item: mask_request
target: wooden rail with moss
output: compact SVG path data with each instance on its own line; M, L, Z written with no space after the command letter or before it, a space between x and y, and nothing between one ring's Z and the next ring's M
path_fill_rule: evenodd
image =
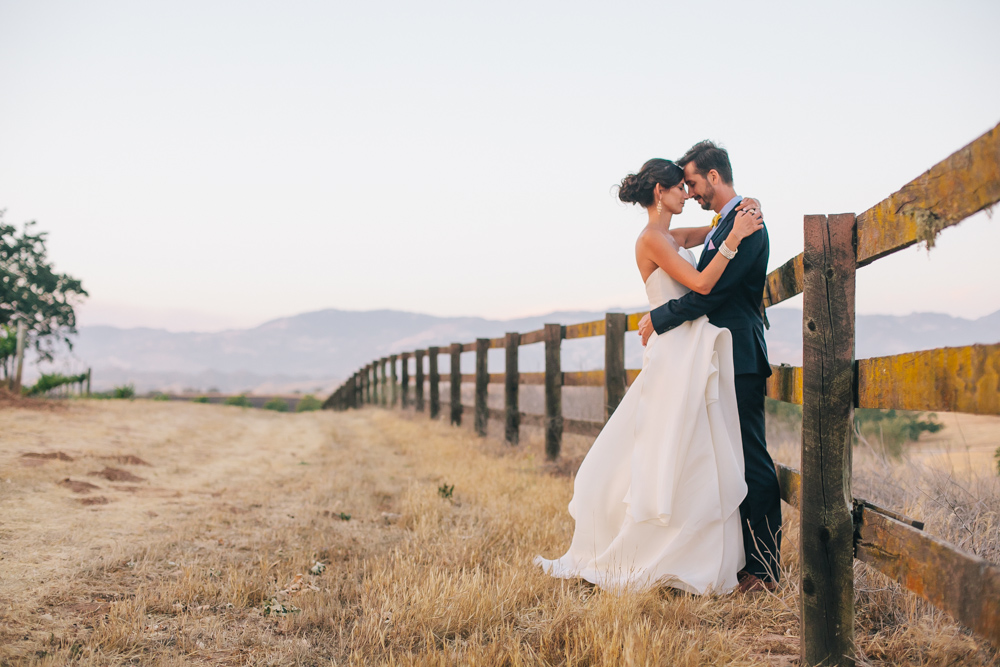
M776 468L783 501L800 511L802 665L855 665L853 560L873 566L1000 648L1000 567L922 532L923 524L851 494L851 428L855 407L948 411L1000 416L1000 344L945 348L860 360L854 360L854 298L856 269L923 240L930 248L940 231L1000 202L1000 124L863 213L804 217L804 251L767 275L762 306L768 308L803 292L803 367L773 366L765 391L770 398L803 406L802 473L777 463ZM544 428L547 457L558 458L563 432L596 436L641 370L624 367L624 335L637 329L642 313L608 313L604 320L569 325L549 324L538 330L407 352L378 360L356 372L330 396L323 407L343 410L369 404L409 406L410 359L414 359L416 410L423 410L424 358L428 358L432 419L438 415L439 385L437 355L450 354L450 420L462 424L461 383L475 383L475 431L484 436L489 418L504 422L504 438L516 446L521 426ZM605 369L577 372L561 370L560 341L604 336ZM604 387L605 412L603 421L569 420L562 416L563 386ZM518 371L518 347L541 343L545 345L545 372ZM519 408L519 385L544 385L544 414L525 413ZM489 384L504 385L504 410L489 409L486 402ZM490 349L505 350L505 373L489 373L486 358ZM475 353L475 374L461 374L461 354ZM400 366L401 383L396 387L396 363Z

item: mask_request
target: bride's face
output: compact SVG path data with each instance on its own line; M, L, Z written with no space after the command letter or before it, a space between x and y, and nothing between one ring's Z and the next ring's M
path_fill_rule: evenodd
M682 212L687 196L684 183L682 182L671 188L662 190L661 200L665 209L676 215Z

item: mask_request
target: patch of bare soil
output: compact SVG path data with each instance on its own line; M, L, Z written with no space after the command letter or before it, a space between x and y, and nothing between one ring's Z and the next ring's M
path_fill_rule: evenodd
M151 466L151 464L137 456L129 454L130 455L101 456L100 459L111 460L123 465L136 465Z
M89 472L87 474L91 476L98 476L113 482L136 482L145 481L145 479L122 469L106 467L102 470Z
M66 478L58 482L58 484L71 490L72 492L84 494L89 493L100 488L100 487L85 481L73 480L69 478Z
M11 392L5 387L0 387L0 409L15 408L32 410L57 411L61 411L66 409L66 401L55 400L36 397L29 397Z
M20 455L24 458L29 458L45 460L73 461L76 460L65 453L60 451L43 453L34 452L30 452Z
M103 496L94 496L96 497L81 498L76 500L82 505L87 506L100 505L104 505L109 504L110 500Z

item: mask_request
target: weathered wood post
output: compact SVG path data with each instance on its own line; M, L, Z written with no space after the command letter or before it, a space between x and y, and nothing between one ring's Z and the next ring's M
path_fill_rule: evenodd
M851 495L856 255L854 213L828 216L807 215L804 221L803 357L803 403L800 531L801 589L802 665L855 666L854 625L854 532Z
M627 388L627 381L624 350L627 325L627 315L623 313L606 313L605 327L605 420L607 421L623 398Z
M374 383L374 363L369 363L366 367L366 386L367 402L370 406L374 401L375 390Z
M431 346L428 351L429 357L429 417L434 420L439 416L440 408L440 400L439 387L440 377L438 363L439 347L435 346Z
M520 421L519 402L519 383L518 350L520 342L520 334L516 332L507 332L505 340L505 437L507 442L512 445L517 445L519 441L519 425Z
M488 417L488 407L487 402L489 377L488 372L488 352L491 340L487 338L477 338L476 343L476 371L475 394L475 418L474 422L476 433L484 437L487 433Z
M91 395L91 377L92 369L88 368L86 379L86 395L89 396Z
M379 361L380 377L380 405L383 407L387 407L389 398L388 393L387 368L388 359L384 357Z
M391 398L390 403L391 407L395 408L399 401L398 390L397 367L397 355L390 355L390 378Z
M356 409L361 407L362 399L362 381L359 370L354 375L354 386L353 407Z
M418 350L414 352L416 365L415 370L415 409L418 411L424 411L424 378L423 361L426 351L424 350Z
M559 324L544 324L545 346L545 446L547 458L551 460L557 458L560 452L563 429L561 394L563 380L561 368L561 342L564 328Z
M401 407L404 409L409 406L409 365L410 353L405 352L400 355L401 361L401 385L400 389L401 395Z
M450 350L451 357L450 378L450 420L453 425L461 425L462 406L461 399L461 363L462 343L452 343Z

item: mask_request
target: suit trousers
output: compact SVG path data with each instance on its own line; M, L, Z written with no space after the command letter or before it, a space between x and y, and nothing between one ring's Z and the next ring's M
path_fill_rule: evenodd
M745 570L767 581L778 581L780 573L781 513L780 489L773 461L766 448L764 403L766 383L766 377L758 374L739 374L734 377L745 464L745 474L748 492L740 507L746 563Z

